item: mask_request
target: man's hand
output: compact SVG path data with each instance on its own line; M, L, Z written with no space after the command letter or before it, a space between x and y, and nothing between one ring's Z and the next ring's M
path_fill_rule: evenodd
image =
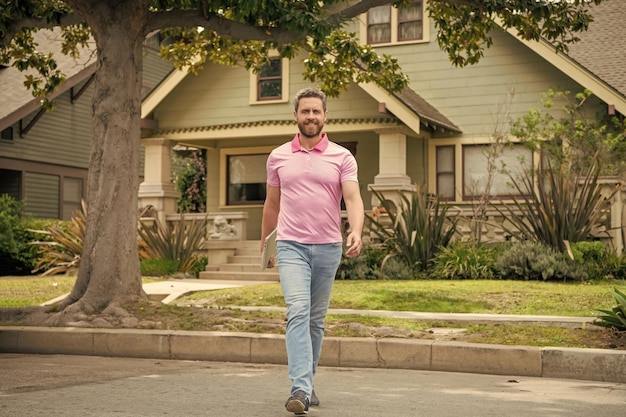
M351 232L348 236L346 240L346 250L345 255L350 258L355 257L359 255L362 248L362 242L360 234L358 233Z

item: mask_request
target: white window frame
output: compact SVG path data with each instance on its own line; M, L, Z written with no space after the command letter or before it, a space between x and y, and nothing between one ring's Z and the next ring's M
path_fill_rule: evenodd
M418 39L402 41L398 41L398 33L399 19L398 8L394 7L391 7L391 41L386 43L380 43L370 44L374 47L409 44L426 43L430 41L430 23L427 11L427 0L422 0L422 38ZM359 35L362 44L368 44L368 16L367 12L360 16L359 20L360 22L360 28Z
M464 173L464 152L463 148L466 146L486 146L492 143L487 139L464 139L437 139L435 140L430 140L428 145L429 149L428 153L429 163L429 177L428 184L429 192L434 194L437 193L437 147L444 146L454 146L454 169L455 197L453 201L461 203L473 201L480 196L469 197L464 195L465 182ZM536 169L539 159L539 153L535 152L531 154L533 169ZM492 198L498 199L502 199L503 196L492 196ZM511 189L512 194L515 190Z
M263 206L263 202L256 204L228 205L227 197L228 183L228 158L231 156L256 155L263 154L269 154L276 146L265 146L261 147L229 148L224 148L220 149L220 165L219 188L220 208L229 208L227 209L240 208L261 207Z
M258 83L259 74L251 70L249 72L249 89L250 93L249 100L249 105L256 105L269 104L284 103L288 102L290 98L289 87L289 61L286 57L281 59L282 95L281 99L267 100L259 100ZM278 55L270 56L271 59L278 58Z

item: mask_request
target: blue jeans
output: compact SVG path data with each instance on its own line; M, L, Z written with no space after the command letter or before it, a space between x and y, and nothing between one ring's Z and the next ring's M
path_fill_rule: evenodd
M313 380L320 356L324 331L324 322L330 301L335 275L339 265L342 253L342 243L320 244L301 244L294 241L277 241L277 258L281 285L287 309L286 344L288 359L288 373L292 383L291 393L302 389L310 399L313 388Z

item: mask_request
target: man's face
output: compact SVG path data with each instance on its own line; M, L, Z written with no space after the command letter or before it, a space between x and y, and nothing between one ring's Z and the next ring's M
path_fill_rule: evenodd
M312 138L316 138L321 132L325 123L327 114L323 108L323 103L321 99L313 97L306 97L299 100L298 110L294 114L301 136L311 139Z

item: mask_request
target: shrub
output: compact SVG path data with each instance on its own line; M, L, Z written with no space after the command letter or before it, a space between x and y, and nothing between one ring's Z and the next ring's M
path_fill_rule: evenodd
M386 254L382 247L375 245L364 245L361 252L360 256L353 258L342 256L339 267L337 271L335 279L342 280L370 280L379 278L377 273Z
M201 220L185 218L185 215L181 215L180 220L174 222L172 226L165 224L158 220L148 222L144 220L140 220L139 235L139 254L142 259L158 259L171 260L177 262L177 272L190 272L199 258L198 251L203 245L206 235L207 220L205 216Z
M584 173L572 173L569 165L562 163L555 168L549 160L538 168L537 172L533 173L526 169L520 180L510 176L513 185L518 195L511 196L513 205L505 204L501 207L494 205L495 209L512 224L513 228L505 228L507 232L521 240L528 240L548 246L559 252L566 252L566 240L571 244L589 239L593 230L601 225L603 217L610 208L612 198L622 188L621 184L615 187L606 195L598 181L601 169L598 159L594 158L593 162ZM541 179L535 184L535 178Z
M495 262L495 251L492 247L466 242L459 242L442 249L435 258L432 270L432 277L436 279L494 279L496 267Z
M509 245L510 247L499 255L496 261L499 277L506 279L524 280L563 281L581 281L587 279L587 273L577 264L568 258L565 254L555 251L551 248L545 245L531 242L520 242Z
M38 252L39 256L35 269L37 271L43 271L43 276L76 271L79 266L82 253L84 239L85 235L87 210L85 202L82 200L82 209L75 212L73 218L68 222L55 223L46 230L31 230L31 232L39 234L42 238L41 239L31 243L38 246L39 250Z
M142 276L165 276L172 275L176 273L178 269L178 263L176 260L168 259L142 259L140 262L140 268Z
M578 242L571 245L572 252L574 259L581 267L585 269L590 279L603 279L624 278L626 270L626 264L623 257L618 255L614 252L610 251L602 242L595 241L593 242Z
M208 257L206 256L200 256L196 261L193 266L191 270L192 275L196 278L200 278L199 277L200 272L202 272L206 270L206 266L208 265Z
M600 309L598 310L601 314L594 323L601 326L606 327L613 328L619 331L626 331L626 295L615 287L612 294L618 304L610 310Z
M429 269L434 258L441 249L449 244L457 230L458 217L448 217L448 206L437 196L429 195L419 188L412 196L411 200L401 193L401 203L397 213L394 203L388 200L379 192L373 191L374 195L380 200L382 208L388 216L391 223L391 227L376 217L367 215L370 225L370 230L381 242L388 252L390 257L395 256L401 258L403 263L411 269L423 271Z
M390 257L384 262L377 274L379 279L396 280L412 280L417 278L417 271L406 263L403 257Z

